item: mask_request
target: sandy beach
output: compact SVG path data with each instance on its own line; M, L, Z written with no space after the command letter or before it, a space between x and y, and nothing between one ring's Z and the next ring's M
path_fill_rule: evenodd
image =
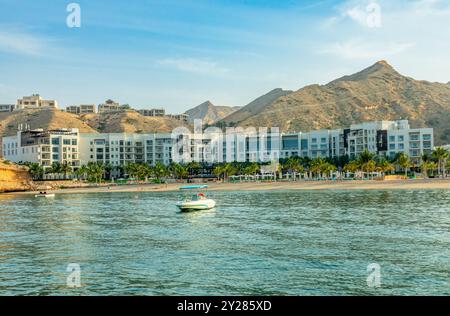
M450 190L450 179L440 180L442 179L430 179L426 180L423 179L419 180L371 181L311 181L289 182L265 182L217 183L208 183L209 187L208 191L261 191L304 190L440 190ZM173 183L171 184L149 184L119 185L92 187L72 188L52 190L50 193L61 194L98 193L103 192L161 192L178 191L180 187L186 185L182 183ZM19 192L13 194L23 194L23 195L40 193L35 191L29 191L27 192Z

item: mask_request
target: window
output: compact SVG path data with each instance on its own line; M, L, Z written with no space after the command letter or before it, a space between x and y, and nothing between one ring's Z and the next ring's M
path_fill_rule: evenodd
M424 134L423 136L423 140L431 140L431 135L429 134Z
M326 143L327 142L326 138L321 138L321 143Z
M395 144L389 144L389 149L391 150L395 150Z
M404 136L403 135L399 135L398 137L398 141L401 142L405 141L404 140Z
M405 149L404 148L404 144L403 143L399 143L398 145L398 149L401 150Z
M59 153L59 147L52 147L52 152L55 153Z
M52 138L51 142L52 142L53 145L59 145L60 143L59 138Z
M72 139L72 145L75 146L77 145L77 139Z
M389 142L395 142L395 136L389 136Z
M70 145L71 144L71 140L69 139L64 139L63 142L64 145Z
M52 157L53 160L59 160L59 155L57 154L53 154Z

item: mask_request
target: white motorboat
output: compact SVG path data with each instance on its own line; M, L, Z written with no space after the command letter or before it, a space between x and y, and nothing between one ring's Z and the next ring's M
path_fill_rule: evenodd
M49 193L38 193L40 194L36 194L35 197L36 198L51 198L55 197L55 194Z
M216 202L214 200L207 198L205 194L200 192L192 195L190 197L186 197L181 201L176 204L178 208L182 211L187 211L208 210L213 208L216 206ZM183 191L190 190L198 190L205 189L209 186L205 185L193 185L189 186L182 187L179 189Z

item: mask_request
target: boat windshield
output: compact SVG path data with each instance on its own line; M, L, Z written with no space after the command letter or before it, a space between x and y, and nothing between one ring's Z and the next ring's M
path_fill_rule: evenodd
M195 201L206 200L206 195L203 193L196 193L198 194L194 194L189 197L186 197L185 200L188 201Z

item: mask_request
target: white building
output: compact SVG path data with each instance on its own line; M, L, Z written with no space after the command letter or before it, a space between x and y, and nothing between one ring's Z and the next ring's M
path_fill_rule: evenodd
M31 96L26 96L21 99L18 99L15 107L14 110L19 110L31 108L58 108L58 104L56 100L45 100L38 94L34 94Z
M67 106L66 108L66 112L79 115L86 114L97 113L97 110L95 105L86 105L82 104L84 105L72 106Z
M0 104L0 112L12 112L14 109L14 105L12 104Z
M100 104L98 106L98 113L113 112L123 110L126 108L122 106L119 103L114 101L110 99L109 99L104 102L106 103Z
M282 137L281 158L296 156L313 158L322 157L337 157L346 155L353 159L357 157L365 150L381 156L392 157L402 152L406 153L414 163L420 161L422 154L431 152L433 148L434 140L432 128L427 128L411 129L407 120L402 120L398 121L377 121L351 125L350 128L333 130L313 131L305 133L285 134Z
M80 166L79 147L79 134L78 129L64 129L45 131L41 129L27 131L19 131L16 136L3 137L3 159L17 163L26 162L37 163L41 164L44 168L50 167L54 161L62 164L67 163L75 169Z
M138 114L139 113L144 116L157 117L164 117L165 115L165 109L159 108L161 109L142 109L138 110Z
M5 159L15 162L37 162L46 167L55 162L68 163L75 167L92 162L96 162L118 167L133 163L146 163L154 165L158 162L167 165L173 162L187 163L193 161L208 163L235 162L267 162L295 156L314 158L340 157L346 155L353 159L365 150L381 156L392 157L402 152L406 153L413 162L420 162L422 154L431 152L434 147L433 128L411 129L407 121L380 121L356 124L347 129L323 130L304 133L288 133L280 135L275 130L231 130L227 133L222 133L220 129L210 129L193 133L182 127L180 133L166 134L132 134L123 133L79 134L78 130L34 131L18 132L16 136L3 138L3 155Z

